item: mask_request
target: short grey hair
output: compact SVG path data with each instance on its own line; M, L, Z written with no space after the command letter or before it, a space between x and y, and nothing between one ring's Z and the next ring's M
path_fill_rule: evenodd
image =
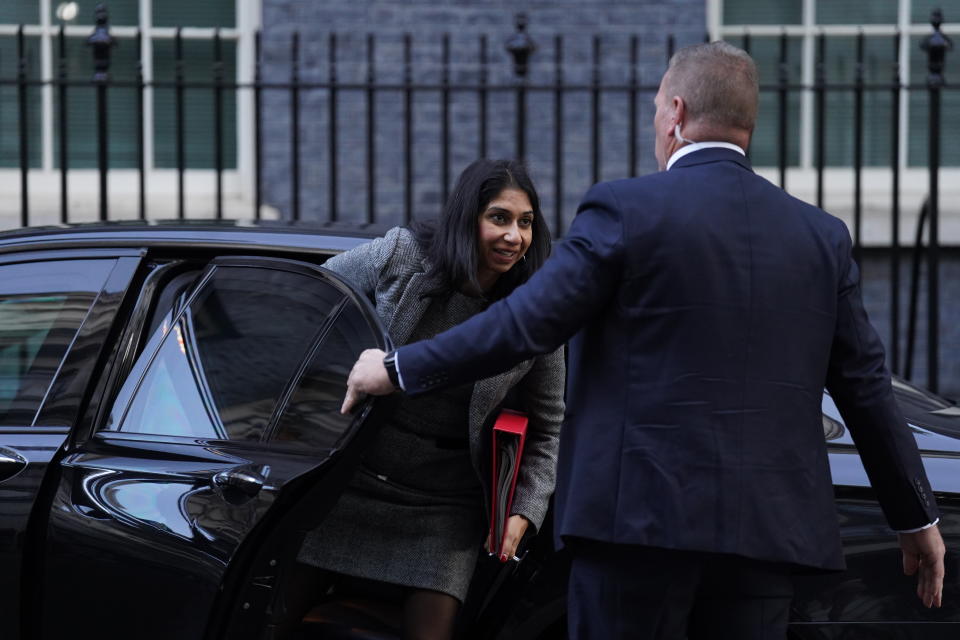
M689 119L722 129L734 128L752 131L756 120L758 105L758 73L754 61L745 51L725 42L718 41L685 47L676 52L670 60L664 89L668 99L677 96L683 99Z

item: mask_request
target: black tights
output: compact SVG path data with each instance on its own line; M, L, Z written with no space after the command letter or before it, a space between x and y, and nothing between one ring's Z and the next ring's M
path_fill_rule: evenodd
M456 616L459 609L459 601L452 596L437 591L409 589L403 601L403 640L451 640Z
M287 596L283 605L287 613L284 621L280 624L281 638L297 629L305 613L315 604L331 593L374 601L400 608L400 619L403 640L448 640L452 639L456 617L461 603L455 598L442 592L405 587L376 581L339 575L298 563L289 577L285 591Z

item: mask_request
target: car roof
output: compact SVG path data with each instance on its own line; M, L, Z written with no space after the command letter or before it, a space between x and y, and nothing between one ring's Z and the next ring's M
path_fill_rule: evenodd
M29 227L0 232L0 254L21 251L82 248L131 247L162 248L206 248L274 250L286 252L312 252L335 253L349 249L385 233L389 227L382 225L364 225L352 223L313 223L278 221L228 221L206 220L144 221L138 220L75 224L40 227Z

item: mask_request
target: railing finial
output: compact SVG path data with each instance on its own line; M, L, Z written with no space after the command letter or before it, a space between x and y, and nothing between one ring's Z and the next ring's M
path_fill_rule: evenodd
M953 48L952 40L940 31L943 23L943 12L939 7L931 11L930 21L934 31L921 42L920 46L928 55L928 87L942 87L945 83L944 74L946 52Z
M516 32L507 41L505 46L507 51L513 56L514 62L514 72L520 78L525 78L528 71L528 63L529 57L536 51L536 45L526 30L528 23L528 16L524 13L517 13L515 20Z
M101 82L108 80L112 47L118 44L109 32L108 13L106 4L100 3L95 7L95 30L87 40L87 44L92 47L94 60L94 81Z

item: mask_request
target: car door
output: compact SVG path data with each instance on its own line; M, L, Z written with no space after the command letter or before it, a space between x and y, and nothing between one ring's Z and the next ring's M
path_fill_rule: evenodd
M388 340L368 302L333 274L313 265L278 259L232 257L212 261L177 314L169 313L149 340L92 435L73 444L58 462L60 475L49 504L43 568L42 608L38 615L39 637L155 638L182 639L218 636L237 599L274 580L274 575L251 575L258 549L306 493L329 493L333 499L347 474L331 472L355 461L361 435L376 424L378 405L369 403L351 417L338 414L350 367L364 348L388 348ZM296 538L276 544L295 557ZM250 601L237 606L249 612Z
M21 570L33 540L28 534L31 511L46 475L51 458L65 441L79 411L86 383L97 360L124 293L140 261L139 251L63 251L17 252L0 257L0 617L3 621L0 637L19 638L22 583L33 575Z
M790 630L797 639L844 638L870 640L877 638L955 638L960 617L956 583L951 583L951 554L947 556L947 575L942 609L925 609L916 595L916 578L903 575L901 569L901 553L896 535L890 529L849 432L831 396L824 391L822 402L823 423L847 570L843 572L805 575L797 578ZM950 550L950 533L957 511L956 502L948 497L958 489L955 454L937 450L943 438L910 424L924 459L924 464L940 503L942 519L940 525ZM897 392L901 383L894 381L894 389L900 403L903 395Z

